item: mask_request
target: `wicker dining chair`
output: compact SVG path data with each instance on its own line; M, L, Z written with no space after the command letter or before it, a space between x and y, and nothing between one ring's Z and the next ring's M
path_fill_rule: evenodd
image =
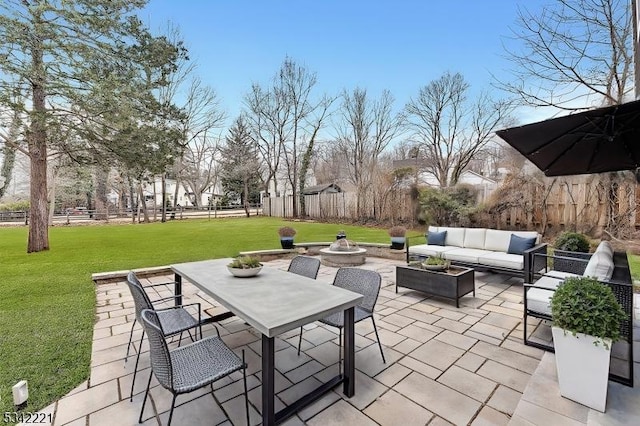
M319 269L321 263L319 259L307 256L298 255L292 259L290 263L288 268L288 272L307 277L307 278L316 279ZM298 351L298 355L300 355L300 350L302 335L303 330L301 325L300 329Z
M320 260L309 256L298 255L292 259L290 263L288 268L288 272L294 273L298 275L304 276L312 279L316 279L319 270L320 264Z
M164 338L179 335L179 344L181 344L182 334L186 331L193 342L197 337L197 331L200 331L200 338L202 338L202 323L200 303L192 303L190 304L175 306L162 310L159 316L159 321ZM154 309L154 306L145 289L137 278L134 272L130 271L127 276L127 284L133 297L135 309L135 317L130 334L125 361L127 361L132 340L133 332L136 322L141 321L141 312L145 309ZM130 398L132 401L134 388L145 331L144 327L138 348L131 387ZM164 302L175 298L176 296L156 300L155 302ZM192 315L186 308L197 310L197 318ZM194 329L194 335L190 334L192 329Z
M381 278L380 274L374 271L357 268L343 267L338 270L334 279L333 285L361 294L365 297L355 309L354 323L370 318L373 324L376 337L382 358L384 364L386 363L373 314L381 286ZM339 361L341 366L342 354L342 330L344 326L344 313L340 311L318 320L322 323L339 329ZM301 328L298 350L299 355L300 349L303 329Z
M141 424L145 405L148 397L152 377L155 376L161 386L170 391L173 395L167 426L171 424L174 409L177 396L211 385L211 393L215 392L212 383L242 369L244 389L246 417L247 425L249 425L249 415L245 355L243 350L241 359L225 344L219 336L211 336L180 347L169 349L161 325L162 310L155 311L150 309L144 309L141 314L141 322L148 336L150 346L151 368L153 374L150 374L141 409L139 419Z

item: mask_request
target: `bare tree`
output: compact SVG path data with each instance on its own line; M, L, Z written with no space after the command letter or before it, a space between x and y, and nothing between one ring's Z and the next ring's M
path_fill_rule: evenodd
M631 95L633 88L633 50L631 10L629 0L558 0L536 12L524 8L520 9L516 25L512 30L514 40L505 45L506 54L513 66L511 70L512 81L500 81L498 86L516 95L524 104L532 106L550 106L567 110L576 110L591 107L594 101L607 105L618 104Z
M280 160L284 142L288 136L286 129L286 124L289 119L289 114L282 98L278 97L269 89L265 89L258 84L253 84L251 90L245 97L245 104L248 110L246 116L252 134L256 141L260 153L266 166L264 184L264 191L269 193L272 182L274 191L277 195L278 183L276 177L280 168Z
M202 194L207 188L216 187L218 182L219 164L216 158L219 149L218 138L211 137L206 132L191 140L185 151L181 164L181 169L178 174L185 187L189 189L189 192L194 194L192 201L196 207L200 207ZM176 191L179 186L179 182L176 182Z
M293 195L293 216L299 216L299 204L298 195L303 152L312 155L313 149L307 151L307 144L314 140L327 114L327 109L331 103L326 96L317 101L312 98L311 93L317 82L316 74L297 64L290 57L285 59L279 71L274 78L270 87L266 89L258 84L254 84L251 91L245 98L247 120L266 166L265 191L269 191L271 182L276 192L278 187L277 181L281 163L286 167L286 178ZM318 109L322 112L314 114Z
M182 114L182 119L176 124L183 136L184 145L181 158L177 158L171 168L163 173L163 182L166 173L171 173L176 181L173 208L177 207L177 192L183 184L188 192L193 194L192 201L196 207L200 207L202 194L206 189L217 184L217 164L215 160L215 154L218 148L218 138L213 136L214 129L221 128L227 115L221 108L217 93L213 88L203 83L201 79L195 75L198 65L185 57L178 60L176 72L168 76L167 85L160 88L159 95L161 102L172 103L178 106ZM169 39L175 44L179 43L181 39L180 32L177 28L170 26L167 31ZM163 187L163 222L166 214L166 205Z
M337 143L339 151L348 163L349 178L356 188L357 193L356 210L359 217L366 215L366 201L371 198L369 192L374 181L373 177L380 155L397 133L399 129L399 117L392 112L392 107L394 99L389 91L384 90L378 100L372 100L365 89L356 88L351 92L344 91L342 95L342 104L339 110L339 120L336 126L338 137Z
M446 73L438 79L421 88L417 98L410 100L405 109L405 124L411 135L411 140L424 151L428 161L425 162L426 170L433 174L443 188L457 183L461 174L473 158L491 141L495 130L505 124L509 117L512 105L507 101L496 101L491 99L487 93L482 92L474 102L467 101L467 93L469 86L461 74Z

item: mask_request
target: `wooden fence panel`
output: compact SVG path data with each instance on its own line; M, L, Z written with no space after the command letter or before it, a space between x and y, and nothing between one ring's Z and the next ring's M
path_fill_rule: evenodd
M573 230L590 233L597 235L614 220L627 224L630 229L640 224L640 215L636 215L637 201L640 196L640 190L635 182L623 181L615 186L612 194L607 194L604 189L609 185L595 179L579 182L561 182L552 186L547 196L548 188L532 182L522 188L522 205L509 208L491 218L493 222L483 225L504 229L515 228L545 231L549 228ZM350 192L305 195L305 207L309 218L359 220L371 218L381 221L413 220L414 216L414 202L407 191L398 191L395 193L387 194L379 201L373 197L364 200L363 214L357 214L357 193ZM292 195L285 197L264 198L263 214L279 217L292 217L293 205Z

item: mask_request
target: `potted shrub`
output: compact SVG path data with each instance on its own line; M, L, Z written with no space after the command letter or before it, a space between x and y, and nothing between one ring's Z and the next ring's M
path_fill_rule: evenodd
M391 238L391 249L402 250L404 249L405 241L406 228L402 226L394 226L388 230L388 233Z
M288 226L284 226L278 229L278 233L280 237L280 241L281 243L282 249L294 249L294 237L296 234L296 230Z
M590 246L589 240L584 234L573 232L564 232L557 237L554 243L554 256L558 256L568 258L572 258L588 260L590 256L589 252ZM573 261L570 259L564 259L554 258L553 270L574 273L578 275L583 275L587 262L579 261Z
M565 280L556 290L550 301L553 320L552 331L556 357L557 371L561 395L565 397L602 412L605 411L608 382L610 355L612 343L620 339L620 324L627 318L623 308L618 304L611 288L591 277L576 277Z
M232 262L227 265L229 272L233 275L241 278L254 276L258 274L262 268L262 265L258 259L254 257L248 256L240 256L235 258Z

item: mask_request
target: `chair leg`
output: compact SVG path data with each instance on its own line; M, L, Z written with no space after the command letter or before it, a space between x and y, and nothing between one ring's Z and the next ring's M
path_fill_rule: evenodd
M167 424L167 426L170 426L172 420L173 412L175 407L175 403L177 396L177 394L173 394L172 402L170 411L169 418Z
M371 316L372 322L373 322L374 330L382 358L384 364L386 364L386 361L383 352L379 336L378 335L377 329L374 318L375 317Z
M130 349L132 342L132 337L137 318L134 318L134 321L131 328L129 340L127 348L127 351L125 359L125 363L127 362L130 351Z
M153 374L151 372L150 375L146 389L144 398L139 417L139 419L138 423L142 423L142 418L144 410L144 409L148 395Z
M249 411L248 396L248 392L246 375L246 371L247 365L245 361L245 352L246 351L242 350L243 373L244 392L245 396L245 404L246 418L247 426L251 425L250 424Z
M302 335L303 331L303 327L301 325L300 330L299 337L298 352L298 356L300 355L301 345Z
M134 390L135 381L137 373L137 368L138 368L141 351L141 347L143 342L145 332L143 328L143 331L138 349L137 353L136 360L132 382L131 389L130 397L130 401L132 401Z
M342 374L342 367L341 369L342 363L341 364L342 359L342 328L339 328L339 374Z

